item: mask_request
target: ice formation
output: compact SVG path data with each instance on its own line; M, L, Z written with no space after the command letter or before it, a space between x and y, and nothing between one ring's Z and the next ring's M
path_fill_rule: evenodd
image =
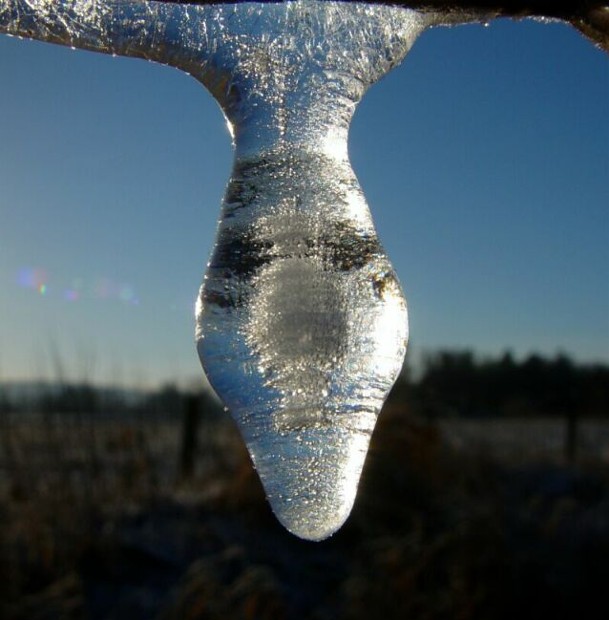
M86 49L153 60L185 70L205 85L221 105L232 131L235 149L234 167L224 198L216 242L198 300L196 336L199 354L207 376L237 422L277 518L292 532L311 541L325 538L338 529L351 511L373 428L382 405L401 368L407 341L407 305L392 267L379 242L366 202L348 159L347 144L349 124L355 108L366 89L402 60L419 33L434 18L404 8L361 3L300 0L278 3L241 3L198 6L157 2L80 0L0 0L0 31Z

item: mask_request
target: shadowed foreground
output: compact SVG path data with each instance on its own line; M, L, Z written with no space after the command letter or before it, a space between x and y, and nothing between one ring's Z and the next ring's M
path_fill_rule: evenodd
M467 446L451 447L439 427L416 417L401 400L391 399L380 418L354 511L346 526L329 541L309 544L290 535L274 520L233 424L207 400L203 406L195 461L178 461L182 429L175 407L181 399L169 392L150 406L118 416L79 413L3 414L0 501L0 617L15 620L87 619L179 619L250 618L254 619L393 618L425 619L542 617L547 618L606 618L609 610L604 590L609 563L609 474L601 458L571 468L561 464L561 455L541 461L524 456L498 459ZM160 414L161 406L173 409L174 415Z

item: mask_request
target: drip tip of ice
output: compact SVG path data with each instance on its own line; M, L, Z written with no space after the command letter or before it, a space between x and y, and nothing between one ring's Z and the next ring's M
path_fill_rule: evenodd
M346 429L339 427L313 428L285 434L275 434L257 441L247 442L273 511L278 519L290 532L305 540L320 541L334 534L343 524L351 512L368 447L371 433Z

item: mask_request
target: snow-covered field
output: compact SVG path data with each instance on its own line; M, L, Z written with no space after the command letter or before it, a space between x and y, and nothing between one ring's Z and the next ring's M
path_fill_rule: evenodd
M483 454L500 460L547 461L559 461L564 458L567 429L566 421L559 418L518 418L496 419L441 419L437 423L447 443L458 450L470 451ZM580 420L577 425L576 456L583 461L609 462L609 420Z
M20 414L3 414L0 426L0 489L7 483L7 478L19 472L24 476L48 477L70 470L73 477L90 475L90 467L96 468L98 477L111 479L117 476L129 476L129 470L135 467L145 470L161 488L175 481L181 441L181 420L179 416L114 415ZM475 456L479 455L505 462L560 462L564 460L567 428L566 421L560 418L510 418L466 419L439 419L435 423L444 442L452 448ZM238 436L232 423L227 419L201 423L198 440L197 471L202 474L213 463L224 462L230 467L241 456ZM576 456L579 462L609 463L609 420L578 420L576 438ZM235 450L240 454L230 456Z

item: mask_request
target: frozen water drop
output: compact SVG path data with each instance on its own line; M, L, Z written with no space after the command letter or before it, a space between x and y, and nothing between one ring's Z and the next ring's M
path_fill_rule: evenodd
M231 88L217 91L206 75L202 78L221 103L235 136L235 166L225 197L214 251L201 292L197 321L198 350L208 377L239 425L276 516L289 530L306 539L321 540L337 530L350 513L376 418L402 364L407 338L406 305L398 281L377 237L365 199L347 157L348 128L355 106L367 88L403 58L423 24L419 14L401 9L341 3L303 1L248 9L237 7L238 16L223 33L222 69L231 76Z

